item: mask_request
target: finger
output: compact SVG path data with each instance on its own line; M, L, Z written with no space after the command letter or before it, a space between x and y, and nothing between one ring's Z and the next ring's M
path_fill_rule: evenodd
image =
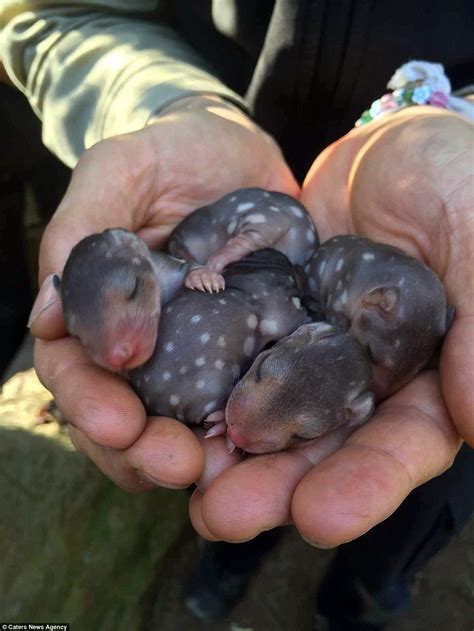
M126 461L125 451L113 450L108 449L96 444L92 441L82 432L69 424L69 434L72 442L76 449L84 454L111 480L119 487L128 492L137 493L142 492L156 488L155 484L139 476L138 472Z
M292 515L295 525L305 539L323 547L335 546L358 537L393 513L413 488L440 474L450 466L460 446L461 441L451 422L441 395L436 373L427 371L379 407L372 420L352 434L343 447L311 470L296 488L292 502Z
M53 341L37 340L35 347L35 365L40 380L47 389L51 391L61 412L68 421L87 435L93 442L110 448L121 449L129 447L142 432L146 421L145 411L139 399L127 384L118 376L108 372L92 363L77 340L68 337Z
M212 482L224 472L228 468L236 464L242 460L242 454L238 449L229 454L224 435L211 438L205 438L206 434L206 430L199 428L194 432L200 444L204 454L204 466L200 476L196 483L199 489L203 492L210 486Z
M440 369L443 392L452 417L460 434L474 448L474 392L473 388L474 368L474 314L473 316L456 319L444 343L441 356Z
M201 474L204 464L204 454L197 438L189 428L179 421L164 417L148 417L148 421L143 432L137 440L127 451L127 461L141 476L157 485L169 488L184 488L195 482Z
M200 536L209 541L218 541L218 539L208 530L203 521L201 512L202 494L200 490L196 489L191 497L189 504L189 514L191 523L196 531L200 534Z
M287 523L291 520L290 508L293 491L301 479L315 463L320 461L340 445L347 435L348 430L344 428L328 435L303 448L273 454L250 457L235 466L228 468L210 485L203 498L201 506L201 519L207 531L211 532L214 537L233 542L251 539L261 532ZM206 537L205 532L198 531Z
M150 417L145 429L132 446L125 450L108 449L91 441L86 434L70 425L71 439L76 448L86 454L104 474L122 488L131 492L139 492L160 486L174 489L187 487L199 477L203 466L203 454L198 441L190 430L180 422L162 417Z
M33 306L28 322L28 326L33 336L43 339L55 339L65 336L67 332L64 321L62 307L59 295L53 283L54 274L50 274L45 279Z
M151 167L154 157L147 143L143 143L142 134L136 133L108 139L93 146L82 155L73 173L70 184L62 201L45 231L40 248L40 283L48 274L61 272L72 247L84 237L111 227L121 227L131 230L136 230L146 223L145 217L155 185L155 175Z

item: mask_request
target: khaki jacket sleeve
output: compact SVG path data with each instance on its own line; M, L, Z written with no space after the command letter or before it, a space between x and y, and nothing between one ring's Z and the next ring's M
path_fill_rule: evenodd
M124 0L114 0L71 2L2 0L0 19L0 57L10 78L25 94L43 123L43 141L64 163L73 167L84 150L104 138L142 128L153 114L175 100L197 93L218 94L243 107L242 99L220 82L195 50L182 40L173 29L157 17L158 2L150 0L129 2ZM125 11L132 5L134 14Z

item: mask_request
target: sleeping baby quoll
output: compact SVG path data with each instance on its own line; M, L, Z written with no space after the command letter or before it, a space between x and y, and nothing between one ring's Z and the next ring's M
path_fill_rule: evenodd
M224 407L232 388L260 351L268 345L291 333L306 320L306 311L301 302L304 281L302 271L291 264L285 255L274 250L266 249L251 254L240 261L230 264L224 272L226 287L220 294L193 291L184 287L164 308L159 325L158 343L152 356L145 364L131 371L128 376L130 383L144 403L148 414L170 416L191 425L205 421L211 436L225 432Z
M300 326L294 333L276 343L273 347L259 354L248 371L234 388L227 403L225 413L228 442L251 454L268 453L302 445L342 425L356 426L364 422L371 414L374 408L374 397L369 388L372 378L372 371L368 357L360 343L350 334L327 322L317 322Z
M300 445L312 440L341 425L355 426L367 420L373 411L375 401L384 399L410 381L432 358L449 326L455 309L447 305L442 283L430 268L396 248L364 238L347 235L332 238L321 246L311 259L306 268L310 298L306 303L313 309L313 319L326 319L330 321L305 324L292 334L258 356L231 394L225 411L228 439L248 453L266 453Z
M151 355L155 347L161 308L182 286L190 265L163 253L150 251L144 242L131 232L117 228L86 237L73 248L64 268L62 278L55 276L54 281L61 298L66 326L70 334L79 338L93 360L98 364L112 371L129 370L145 362Z
M259 188L244 188L226 195L212 204L197 209L176 227L169 240L168 249L172 255L203 266L191 270L187 276L185 283L187 287L204 291L221 291L224 287L224 279L221 272L230 263L236 261L253 252L265 248L273 248L285 254L292 263L304 266L319 244L318 234L311 218L303 205L289 195Z
M310 295L320 302L326 319L350 331L367 351L372 364L374 378L371 387L378 401L384 399L410 381L429 362L449 327L454 314L454 307L447 305L443 285L434 272L423 263L409 256L397 248L362 237L345 235L335 237L325 242L312 257L305 269L307 275Z

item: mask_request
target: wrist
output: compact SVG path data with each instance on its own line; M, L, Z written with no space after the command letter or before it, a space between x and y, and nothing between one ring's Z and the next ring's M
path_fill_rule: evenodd
M248 120L248 117L244 110L228 100L218 95L197 94L184 97L174 101L158 111L151 114L146 125L152 124L162 119L167 116L179 113L185 113L208 112L212 111L217 112L221 111L223 113L226 111L231 112Z

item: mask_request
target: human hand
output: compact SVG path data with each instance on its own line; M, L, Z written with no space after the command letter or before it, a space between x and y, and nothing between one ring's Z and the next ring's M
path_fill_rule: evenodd
M427 370L381 405L369 421L349 436L348 430L338 430L300 449L250 458L226 470L215 479L207 479L207 487L195 492L191 502L191 518L197 530L207 539L246 540L266 530L292 521L305 539L322 547L331 547L356 538L389 516L415 487L442 473L452 463L461 443L460 435L474 446L474 395L471 388L474 371L474 342L472 331L474 316L474 219L472 214L474 175L474 126L459 117L443 110L415 107L352 131L319 155L305 181L301 200L313 215L323 241L336 234L353 233L389 243L426 262L443 279L449 302L456 306L455 320L444 342L439 371Z
M147 419L141 402L123 380L92 363L77 340L67 336L59 300L52 285L52 274L61 271L73 246L85 236L119 226L135 232L154 248L162 246L175 225L191 211L241 187L258 186L297 195L298 188L275 143L241 111L217 97L191 97L174 103L160 114L143 130L102 141L84 153L75 169L66 194L44 234L40 254L40 281L42 285L30 319L32 334L39 338L35 350L35 364L40 380L53 394L58 406L70 424L70 433L75 446L86 453L105 474L126 490L137 491L151 488L156 484L171 487L186 487L200 476L204 465L202 448L194 433L177 420L154 417ZM205 476L216 469L211 461L204 470ZM225 455L216 466L234 461Z

